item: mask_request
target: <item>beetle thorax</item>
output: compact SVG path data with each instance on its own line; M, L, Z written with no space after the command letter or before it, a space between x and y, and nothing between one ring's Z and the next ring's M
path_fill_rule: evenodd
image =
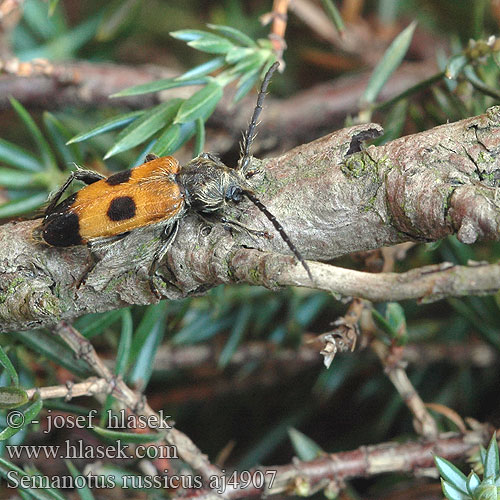
M184 195L186 203L191 209L204 213L208 213L216 211L220 209L229 202L237 202L241 200L242 193L249 188L243 175L236 170L230 168L223 163L216 157L210 154L205 153L192 160L186 165L182 167L176 179Z

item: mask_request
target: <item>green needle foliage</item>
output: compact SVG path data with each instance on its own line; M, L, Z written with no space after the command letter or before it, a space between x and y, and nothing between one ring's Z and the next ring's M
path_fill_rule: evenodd
M445 496L448 500L497 500L500 496L500 468L498 444L494 434L487 449L481 446L478 466L483 470L483 479L481 479L473 469L467 477L455 466L449 461L438 456L435 457L435 463L441 477L442 489Z
M82 163L83 159L81 147L77 146L67 146L66 142L71 133L55 116L48 112L44 112L43 119L46 131L46 136L21 103L12 98L11 103L14 110L23 124L32 142L35 146L38 157L30 151L8 141L0 139L0 162L7 166L0 166L0 185L9 190L11 201L0 205L0 219L22 215L32 212L40 208L46 201L49 194L62 184L77 163Z
M23 5L23 17L21 23L14 32L12 42L16 55L20 60L29 61L38 58L44 58L54 61L63 61L78 58L89 45L95 36L101 22L102 12L98 11L79 24L70 27L60 3L53 1L49 2L49 10L47 10L47 3L42 0L27 0Z
M109 131L127 126L119 134L115 143L106 153L105 159L128 150L140 144L150 141L147 151L162 156L171 154L187 142L191 137L196 136L195 153L199 154L203 149L205 133L205 123L222 97L224 87L238 79L234 100L235 104L250 91L276 60L269 40L253 40L242 32L230 26L208 25L215 33L198 30L181 30L170 33L174 38L184 41L191 47L203 52L217 56L177 77L154 81L129 88L119 92L111 97L123 97L141 95L186 86L202 86L187 99L173 99L137 113L127 113L104 121L89 131L72 138L67 144L76 143ZM219 70L217 76L209 75Z

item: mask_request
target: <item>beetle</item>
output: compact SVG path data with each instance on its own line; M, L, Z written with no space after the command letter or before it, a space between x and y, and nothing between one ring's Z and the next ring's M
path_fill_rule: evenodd
M160 157L148 155L145 163L137 167L114 174L106 178L99 173L88 170L75 170L51 199L46 209L39 233L46 244L57 247L66 247L97 242L110 242L123 237L137 228L153 224L164 224L162 235L163 242L154 256L152 268L163 258L176 236L179 222L188 212L194 212L203 217L213 215L227 225L239 228L261 236L270 236L265 232L253 230L234 220L223 218L223 209L228 204L237 204L246 197L267 217L312 279L309 267L280 224L256 196L248 180L255 173L250 166L250 149L255 134L255 130L270 79L279 63L274 63L265 75L251 120L241 144L241 155L236 168L230 168L213 154L203 153L183 166L172 156ZM88 185L60 202L62 196L74 180L82 181Z

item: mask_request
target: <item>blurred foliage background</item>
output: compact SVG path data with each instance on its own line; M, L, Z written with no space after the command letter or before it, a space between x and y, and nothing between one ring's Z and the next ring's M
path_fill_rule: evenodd
M384 373L383 367L369 348L338 355L327 371L318 352L311 356L305 340L332 329L332 323L346 311L347 305L324 293L292 288L274 292L251 286L218 287L202 297L78 318L74 325L94 345L99 354L113 365L121 344L129 347L123 359L125 380L130 386L144 391L152 407L174 417L176 423L211 459L229 468L247 469L258 464L287 464L293 456L310 457L310 443L289 429L296 428L325 451L333 452L415 435L409 410ZM332 99L344 99L342 83L347 77L365 91L373 71L396 36L413 21L419 22L409 46L375 104L357 97L357 103L314 131L317 136L369 116L387 129L383 141L484 112L487 107L499 103L499 61L495 50L481 49L479 42L499 32L500 2L493 0L347 0L335 2L346 24L342 38L320 2L301 0L288 13L284 72L274 77L270 93L287 107L287 100L302 92L311 92L326 83L332 86ZM118 127L104 127L82 137L98 123L119 123L122 129L142 116L137 112L151 108L150 103L120 101L60 103L56 94L52 99L22 98L7 100L13 77L5 67L0 82L0 216L3 221L33 213L78 163L106 174L136 165L169 129L162 151L186 160L207 145L222 145L221 159L234 164L239 133L224 116L210 115L216 102L208 102L206 114L173 131L173 113L163 115L162 129L149 129L143 140L103 160L120 139ZM42 57L61 67L74 60L97 64L110 62L134 68L162 68L170 80L218 56L194 49L169 33L187 29L208 30L207 23L239 29L252 40L267 40L270 29L258 20L272 9L271 1L136 0L47 2L30 0L21 3L17 20L2 34L2 58L29 61ZM499 296L445 300L434 304L402 303L397 313L406 346L409 377L424 401L446 405L462 415L499 425ZM88 367L48 330L0 335L0 344L15 369L23 388L57 385L89 375ZM394 265L397 272L437 262L496 261L500 255L499 243L466 246L451 238L436 245L415 245ZM398 498L441 497L439 483L402 474L352 481L344 498ZM48 436L33 424L0 444L41 443L62 443L71 432L63 429ZM83 414L99 404L88 397L69 402L50 400L43 403L45 409ZM336 264L359 269L381 270L382 253L341 258ZM45 474L67 473L63 461L35 461L34 466ZM279 154L283 145L266 146L266 137L258 136L258 154ZM231 109L243 107L250 118L256 88ZM300 130L287 148L313 138L310 130ZM454 423L435 413L440 430L456 430ZM402 88L398 86L398 71L413 70ZM222 86L232 96L237 90L235 79ZM81 437L97 443L100 437L81 429ZM9 369L0 375L0 385L10 385ZM388 304L377 304L374 309L383 317ZM381 328L380 336L391 343L390 331ZM124 467L139 473L137 462ZM5 409L0 414L0 426L5 424ZM74 136L86 139L65 144ZM254 356L250 347L264 348ZM240 77L255 69L242 69ZM451 79L441 77L446 69Z

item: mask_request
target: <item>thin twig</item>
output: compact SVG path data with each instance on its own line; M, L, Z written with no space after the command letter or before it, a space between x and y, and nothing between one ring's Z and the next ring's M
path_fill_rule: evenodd
M484 295L493 294L500 290L500 264L486 264L480 267L474 266L457 266L446 263L426 266L402 273L391 273L375 274L336 267L316 262L309 262L310 267L318 289L330 292L342 297L358 297L373 301L396 301L415 299L422 303L430 303L446 297L460 297L472 295ZM307 274L295 262L274 254L249 250L241 250L234 257L232 263L237 278L243 278L250 268L264 269L261 283L270 287L277 284L284 286L299 286L310 287Z
M272 22L271 32L269 36L278 61L280 62L280 71L283 71L284 68L283 53L286 48L285 34L287 23L287 13L290 0L274 0L273 5L272 12L261 16L261 23L266 24Z
M361 16L362 12L365 2L365 0L343 0L341 8L341 13L342 17L346 22L353 23L358 21Z
M303 334L303 344L297 349L279 347L274 343L260 341L246 343L238 348L234 353L229 362L229 367L237 368L246 364L259 362L264 365L272 362L274 369L278 365L289 366L293 364L296 369L303 369L317 365L323 360L318 353L323 347L325 342L324 336L336 331L334 330L319 335L307 332ZM463 365L481 368L491 367L500 360L498 352L488 344L478 341L463 344L443 343L407 344L403 352L403 360L418 367L425 367L431 364L444 362L453 365ZM194 345L173 347L169 345L162 345L158 349L154 364L155 370L159 371L196 369L204 365L215 366L220 356L220 349L215 345L208 343ZM353 343L349 334L344 349L338 349L342 352L351 352Z
M400 472L417 474L423 470L429 471L429 468L434 468L434 456L438 455L451 461L455 461L473 453L481 443L485 445L491 437L493 430L490 426L484 425L477 429L471 430L463 434L451 433L443 434L434 439L397 443L393 442L361 447L356 450L325 455L315 460L307 462L296 461L290 465L262 467L251 470L250 475L260 470L266 478L275 475L271 485L267 482L261 489L251 486L241 490L227 489L226 494L229 499L245 498L258 495L270 495L281 494L306 496L319 487L332 493L337 493L346 480L358 477L372 477L379 474ZM187 497L185 499L210 500L214 497L208 495Z
M437 424L428 411L420 395L410 380L406 372L406 363L403 359L404 355L404 347L393 341L389 347L382 339L375 338L376 328L372 314L363 317L362 330L364 336L370 335L373 339L370 345L384 368L384 372L392 383L414 417L413 425L417 433L426 438L435 438L438 434ZM398 257L402 258L408 249L412 247L412 241L382 251L384 261L383 271L387 273L394 270L395 261ZM402 327L406 330L406 324Z
M92 344L71 325L65 322L60 322L54 330L67 343L76 354L87 362L100 377L106 381L114 397L120 401L135 414L148 417L161 418L147 403L142 394L135 393L125 384L121 378L114 376L97 354ZM209 462L208 458L199 450L189 437L168 424L164 430L167 443L175 447L180 457L206 479L221 474L220 470Z
M68 383L64 385L27 389L27 394L30 399L37 393L41 400L59 398L64 398L67 402L76 397L89 396L94 396L98 394L107 394L110 389L109 383L105 378L91 377L80 383Z
M336 320L334 324L334 330L321 335L314 340L321 339L325 344L320 354L324 355L324 364L326 368L329 368L335 357L338 352L354 351L360 335L359 322L365 306L365 301L358 299L354 299L351 303L346 314L342 317Z
M413 415L414 417L414 427L417 433L427 438L435 438L438 434L438 429L435 421L427 410L425 404L411 382L405 370L405 366L402 360L403 351L404 347L396 347L388 348L381 340L374 340L371 345L373 350L377 355L383 366L386 374Z

